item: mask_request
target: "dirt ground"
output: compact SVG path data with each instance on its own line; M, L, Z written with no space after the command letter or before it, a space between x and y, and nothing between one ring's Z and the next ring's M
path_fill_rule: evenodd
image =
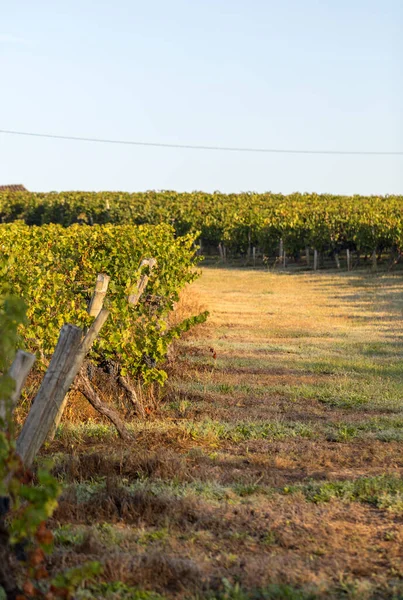
M188 306L205 306L210 312L209 322L177 345L169 365L169 384L146 419L130 424L134 440L130 445L121 442L112 429L87 411L77 417L78 404L72 405L55 441L45 451L55 456L55 470L65 488L52 524L57 542L52 567L80 564L86 560L99 560L104 566L103 582L85 585L78 595L83 598L217 598L239 600L250 598L396 598L403 598L403 327L403 283L402 274L334 273L276 273L250 269L205 268L201 278L185 293Z

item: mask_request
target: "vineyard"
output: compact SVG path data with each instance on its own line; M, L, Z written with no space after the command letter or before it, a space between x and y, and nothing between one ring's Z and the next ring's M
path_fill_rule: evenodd
M309 270L244 269L240 264L273 265L280 259L318 268L318 258L339 267L343 251L358 264L368 257L394 266L403 252L403 198L257 194L81 193L40 194L25 192L0 192L0 598L20 599L245 600L399 599L403 597L402 532L402 337L398 331L403 309L401 271L336 270L314 273ZM219 253L221 260L200 270L202 254ZM231 268L221 268L224 260L241 257Z
M387 254L393 260L399 257L403 244L403 196L375 197L319 195L315 194L294 194L290 195L245 193L241 194L158 192L151 191L143 193L130 193L106 192L98 193L76 192L48 193L0 192L0 217L3 223L20 220L29 225L40 225L54 223L68 226L75 223L100 224L171 224L177 236L194 233L203 253L217 252L220 246L231 256L250 256L253 248L266 260L277 257L280 241L287 256L296 261L310 248L329 256L336 256L344 250L355 252L358 260L375 252L380 257Z

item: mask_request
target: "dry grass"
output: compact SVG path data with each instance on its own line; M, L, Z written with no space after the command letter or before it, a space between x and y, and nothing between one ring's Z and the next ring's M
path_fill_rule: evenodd
M401 325L403 306L403 281L398 274L293 274L234 269L206 269L178 308L178 319L205 307L211 312L209 323L177 345L168 365L171 377L163 403L151 418L130 424L136 440L132 448L120 442L109 427L92 422L82 426L66 421L56 440L45 452L57 453L55 471L66 487L53 523L59 541L55 564L80 564L87 556L103 562L105 586L92 592L94 597L150 598L151 591L173 598L244 600L251 598L343 598L370 599L403 597L402 526L403 503L401 477L403 470L403 342ZM115 580L122 581L120 591L107 591Z

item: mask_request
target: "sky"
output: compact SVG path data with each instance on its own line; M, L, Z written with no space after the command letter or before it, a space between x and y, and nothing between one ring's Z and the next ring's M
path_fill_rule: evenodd
M376 151L403 151L403 1L395 0L113 0L0 0L0 129L77 136L164 143L311 150ZM403 156L357 156L244 153L128 146L14 136L0 133L0 184L22 183L32 191L93 190L138 191L152 189L290 193L294 191L343 194L403 194Z

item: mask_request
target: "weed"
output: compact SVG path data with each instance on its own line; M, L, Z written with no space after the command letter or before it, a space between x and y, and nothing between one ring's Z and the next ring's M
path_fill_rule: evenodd
M156 529L152 531L145 532L141 534L138 540L139 543L145 545L156 542L167 542L169 538L169 529L166 527L160 529Z
M226 383L223 383L219 385L218 384L217 388L220 393L225 394L232 394L234 391L234 386Z
M81 590L77 594L77 600L96 600L100 598L107 600L164 600L163 597L155 592L143 590L138 588L129 586L119 581L113 581L115 582L99 583L95 585L90 585Z
M67 546L74 546L82 543L84 539L85 535L85 531L79 527L75 527L69 524L65 524L53 530L54 538L56 545Z
M276 544L277 542L277 537L274 531L270 530L269 531L265 533L261 540L261 543L267 546L272 546Z
M351 425L345 424L341 424L343 425L339 425L336 431L329 434L327 439L331 441L344 442L349 442L357 437L358 433L357 427Z

